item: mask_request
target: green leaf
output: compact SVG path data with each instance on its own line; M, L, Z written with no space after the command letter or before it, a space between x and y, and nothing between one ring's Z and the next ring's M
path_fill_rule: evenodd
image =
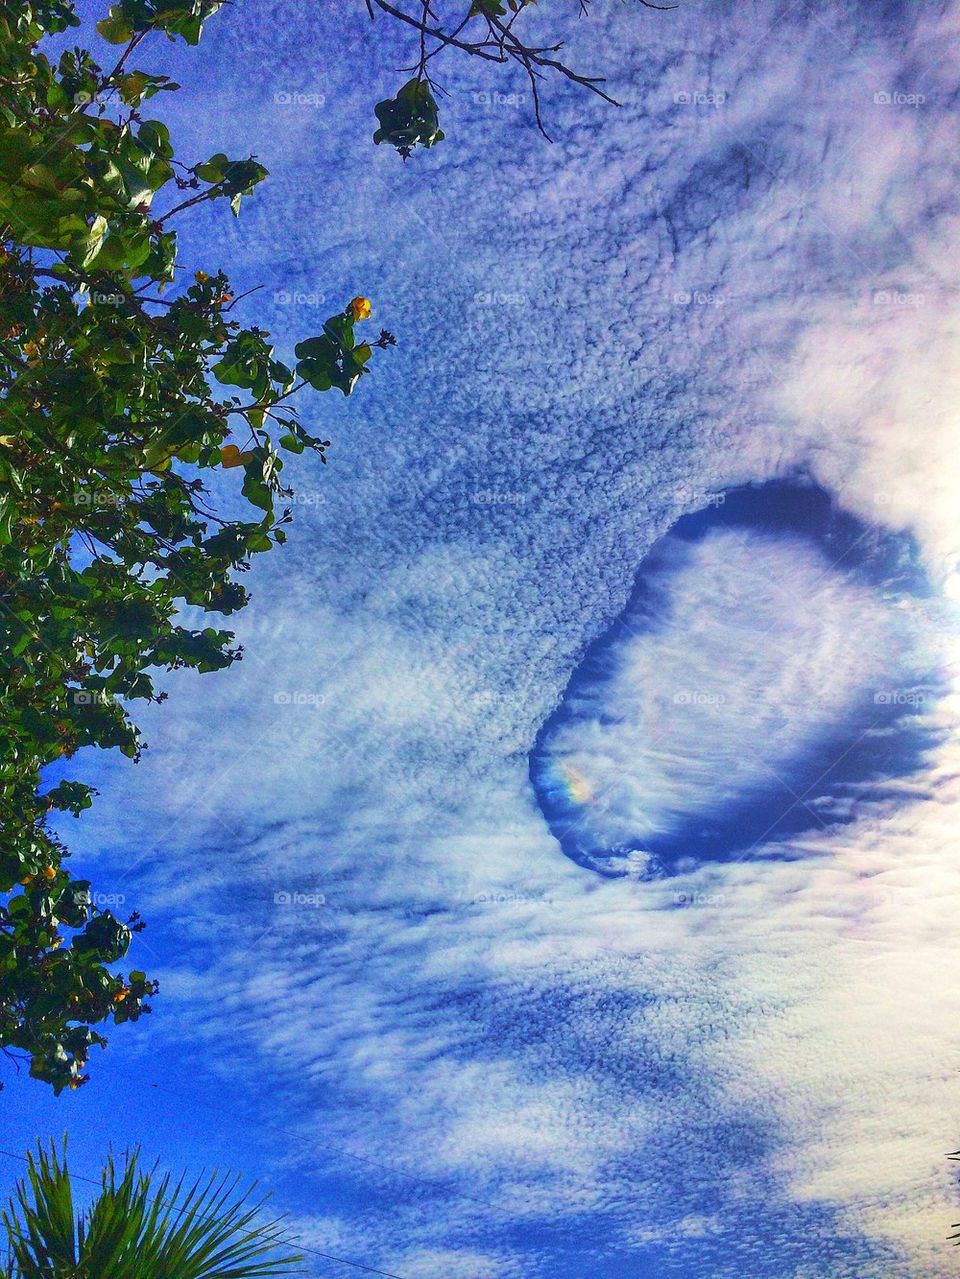
M244 607L249 597L238 579L253 557L285 541L273 510L287 494L280 481L287 456L312 449L325 461L327 442L305 433L284 401L299 379L349 395L370 356L371 344L355 345L351 315L331 316L322 333L299 344L296 370L276 359L267 333L236 324L226 302L232 288L222 271L192 283L194 265L177 261L177 236L153 219L152 203L193 205L170 186L238 207L267 175L255 157L233 160L220 151L192 170L176 163L169 130L162 121L139 118L143 102L177 86L166 76L125 67L107 75L86 50L37 43L77 23L69 0L0 1L0 219L6 229L0 355L0 574L4 601L0 663L0 772L0 1025L0 1045L28 1055L31 1075L59 1092L82 1081L90 1048L106 1041L93 1027L138 1019L153 985L136 969L124 983L110 968L130 944L131 927L95 907L89 881L73 877L62 835L67 813L82 820L95 792L82 781L47 780L93 748L137 759L143 746L130 710L153 696L157 669L223 670L240 656L230 631L184 625L188 609L225 616ZM121 46L150 31L194 43L220 0L115 0L97 26L102 39ZM195 1279L182 1249L167 1266L129 1249L123 1268L109 1255L51 1263L58 1273L144 1279L148 1272ZM247 1279L215 1250L206 1255L205 1279ZM245 415L257 442L241 451L229 437L236 410ZM403 111L430 114L422 92L398 94ZM111 1218L121 1232L133 1229L129 1212ZM204 489L197 474L213 468L218 482ZM115 110L99 107L98 96L113 89ZM187 284L165 299L164 285L176 279Z
M84 929L74 940L73 945L79 953L91 953L104 962L114 962L125 955L131 941L131 934L129 929L108 912L104 912L97 915L87 923Z
M203 181L210 183L216 183L222 180L229 162L225 153L217 153L208 160L194 167L193 172Z
M102 1173L101 1186L83 1212L74 1202L64 1143L63 1153L38 1143L37 1153L29 1155L26 1175L16 1187L5 1216L16 1274L24 1279L48 1279L53 1273L128 1279L175 1275L175 1279L257 1279L289 1272L303 1259L286 1251L282 1221L264 1218L262 1202L251 1201L251 1191L237 1193L235 1179L215 1174L190 1184L183 1178L160 1178L140 1166L138 1150L128 1153L119 1168L110 1156ZM72 1078L66 1053L59 1044L59 1053L54 1052L31 1073L51 1078L61 1090ZM66 1032L62 1039L86 1053L86 1040L76 1041Z
M79 252L79 264L82 269L86 269L98 254L108 227L107 219L102 215L98 215L90 226L86 235L74 248L74 253Z
M115 45L124 44L130 41L135 33L133 26L124 18L117 16L109 16L96 23L96 30L108 42Z
M354 327L352 319L347 315L341 314L329 318L324 324L324 331L329 335L342 347L350 349L354 346Z
M145 98L149 100L159 92L166 90L175 90L180 87L167 76L151 75L142 71L131 71L120 77L117 83L118 93L124 103L135 107Z
M243 494L253 505L271 515L273 511L273 499L270 489L264 482L262 476L262 465L257 462L248 464L245 468L245 477L241 490Z
M405 160L419 144L427 149L445 137L438 127L438 108L428 83L415 77L403 85L394 99L386 99L376 104L375 113L380 126L374 134L374 142L379 145L384 142L391 143Z
M140 124L137 135L138 141L155 153L168 159L174 153L169 140L169 131L166 125L156 120L146 120Z

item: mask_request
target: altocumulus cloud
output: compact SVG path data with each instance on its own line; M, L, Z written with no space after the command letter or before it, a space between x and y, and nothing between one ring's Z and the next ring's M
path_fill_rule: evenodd
M281 3L222 20L235 66L272 68L257 88L230 90L237 146L256 149L276 177L246 216L239 269L305 298L367 287L403 343L350 407L329 409L337 444L330 476L300 471L299 531L281 564L257 564L243 667L180 690L146 727L156 745L134 777L115 769L85 838L120 852L134 834L158 853L135 872L148 914L178 904L190 963L169 954L164 1009L149 1030L157 1053L174 1052L174 1035L246 1034L267 1075L261 1105L282 1110L297 1139L278 1160L319 1177L333 1145L399 1167L397 1175L353 1168L350 1185L376 1194L377 1210L328 1196L305 1227L318 1242L336 1235L407 1278L633 1273L930 1279L948 1272L943 1233L956 1214L941 1151L956 1144L956 999L958 874L949 844L958 757L952 699L923 709L940 744L881 796L850 789L847 821L769 848L783 859L692 868L685 910L661 882L602 879L568 861L545 825L527 779L527 754L587 645L624 607L637 566L658 535L712 491L805 468L863 520L913 532L935 583L956 569L957 454L946 448L960 391L954 343L957 165L946 116L956 77L944 53L958 33L955 5L732 6L655 15L612 5L570 29L569 60L606 70L622 110L559 93L551 103L552 149L531 133L525 112L478 105L475 67L450 80L450 142L403 170L362 136L383 59L359 24L342 67L322 67L342 18ZM790 643L815 641L821 714L833 715L899 624L866 587L817 578L807 550L754 547L805 587L771 618L774 667ZM274 308L280 338L310 326L307 302ZM664 664L641 659L625 694L639 701ZM855 619L864 669L849 671L841 634ZM225 937L211 961L204 942L212 915ZM803 736L803 713L795 708L775 732ZM293 92L323 97L324 106L274 101ZM209 983L189 977L196 955L211 963ZM679 661L679 632L661 658Z

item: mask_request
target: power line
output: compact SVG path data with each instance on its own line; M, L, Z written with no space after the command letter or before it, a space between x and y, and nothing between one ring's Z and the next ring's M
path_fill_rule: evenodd
M302 1253L311 1255L338 1263L369 1274L381 1276L385 1279L404 1279L392 1272L386 1272L374 1267L302 1245L295 1240L281 1239L271 1241L277 1246L292 1247ZM67 1172L71 1179L85 1182L98 1187L102 1186L102 1181L75 1173ZM29 1164L28 1157L0 1149L1 1155ZM266 1237L263 1230L254 1230L249 1232L252 1236ZM213 1214L196 1214L202 1220L214 1220ZM158 1200L161 1206L176 1206L168 1201Z

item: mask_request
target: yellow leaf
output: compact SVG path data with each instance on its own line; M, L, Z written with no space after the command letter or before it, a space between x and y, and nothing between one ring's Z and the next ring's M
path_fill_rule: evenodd
M236 444L227 444L220 449L221 462L224 468L229 468L243 465L244 458Z

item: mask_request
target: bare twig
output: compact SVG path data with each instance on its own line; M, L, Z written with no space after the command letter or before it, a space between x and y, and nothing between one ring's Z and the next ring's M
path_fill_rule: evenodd
M129 55L133 52L148 33L146 30L142 30L133 36L124 49L118 61L114 67L103 80L102 84L105 86L114 80L121 73Z
M475 42L463 41L453 34L445 32L439 27L429 25L393 5L387 0L372 0L373 4L384 12L418 30L425 30L426 35L433 37L445 45L455 47L486 60L502 63L507 58L490 52L488 42Z
M417 7L413 12L390 0L365 0L368 15L374 20L378 11L410 27L419 34L419 58L415 66L406 69L416 71L417 78L435 86L427 67L430 60L448 49L455 49L484 61L502 64L512 61L522 67L530 83L536 124L542 134L549 138L542 117L540 92L542 79L547 72L558 75L588 90L612 105L620 105L602 86L605 82L603 77L586 75L571 68L557 56L562 48L562 42L551 45L529 45L517 35L516 25L527 4L519 3L508 18L503 19L464 0L467 12L455 25L448 27L438 20L429 0L417 0ZM676 8L673 4L659 4L651 0L639 0L643 7L660 10ZM471 39L465 34L470 20L475 18L479 21L478 38ZM581 16L589 15L589 0L580 0Z

